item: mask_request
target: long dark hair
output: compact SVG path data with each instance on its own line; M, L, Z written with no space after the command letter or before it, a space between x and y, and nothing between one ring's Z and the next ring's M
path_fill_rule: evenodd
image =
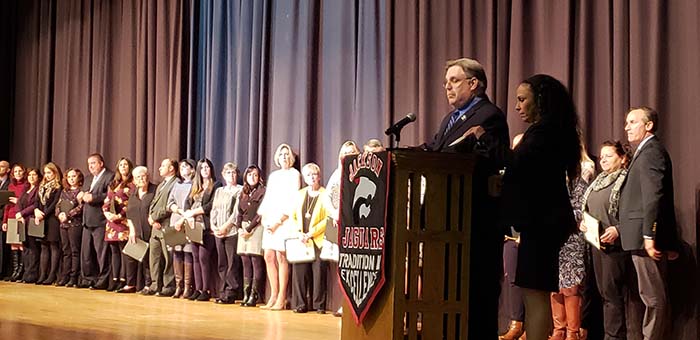
M535 124L541 124L546 125L557 132L559 139L558 147L563 158L570 185L574 184L576 178L580 175L581 169L581 139L578 115L572 98L565 86L556 79L548 75L542 74L537 74L526 79L522 82L530 86L540 118Z
M216 174L212 161L206 158L203 158L197 162L196 170L190 194L189 196L193 198L204 191L204 181L209 181L206 189L207 192L211 192L216 182ZM202 178L201 173L201 169L203 164L207 164L210 169L210 178L206 179Z
M244 195L249 195L252 190L258 187L264 186L264 182L261 169L256 165L249 165L244 172L243 176L243 180L244 184L242 190ZM252 172L257 171L259 176L259 180L257 186L255 187L251 187L248 183L246 179L248 174Z
M114 190L120 185L129 183L133 181L133 177L132 172L134 167L132 162L129 158L121 157L116 164L114 180L109 184L109 189ZM129 169L126 178L123 177L119 170L119 165L123 160L127 162Z

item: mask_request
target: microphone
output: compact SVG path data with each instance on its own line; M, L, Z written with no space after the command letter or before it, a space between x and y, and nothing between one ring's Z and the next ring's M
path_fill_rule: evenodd
M416 115L413 113L408 113L405 117L400 120L387 129L385 132L386 135L397 134L400 132L403 127L416 120Z

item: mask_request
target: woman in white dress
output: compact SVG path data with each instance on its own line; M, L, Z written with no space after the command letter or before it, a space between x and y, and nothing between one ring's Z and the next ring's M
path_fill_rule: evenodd
M260 307L265 309L280 310L285 309L289 270L289 265L286 258L284 241L291 227L289 218L294 208L294 202L301 185L299 171L293 167L295 156L290 145L282 143L277 147L274 157L275 164L280 168L269 175L267 190L258 212L261 216L264 229L262 244L267 271L268 280L271 288L270 297L266 305Z

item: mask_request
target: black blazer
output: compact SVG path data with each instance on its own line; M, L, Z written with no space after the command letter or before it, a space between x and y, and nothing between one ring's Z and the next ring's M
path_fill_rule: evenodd
M102 208L104 200L107 196L108 187L114 178L115 175L113 171L105 168L104 172L91 191L90 188L94 175L88 174L85 178L82 191L91 193L94 199L89 203L84 203L83 208L83 224L87 227L106 227L106 220Z
M656 240L655 247L660 250L679 250L679 242L675 215L673 182L672 173L672 163L667 151L655 135L643 145L631 162L626 180L621 190L619 207L620 223L619 229L622 246L625 250L643 249L643 236L649 236Z
M563 151L558 147L562 138L557 128L536 122L526 130L520 143L513 151L508 153L505 176L503 180L502 211L503 226L514 226L516 230L547 234L553 236L552 241L563 243L570 234L576 230L576 224L566 184L566 163L558 157ZM552 227L556 230L543 230Z
M148 242L151 236L151 232L152 228L148 222L149 212L150 206L155 194L156 188L156 184L148 183L147 191L141 199L139 196L139 190L137 189L133 191L129 198L129 205L126 214L127 219L131 220L134 226L136 237Z
M447 133L444 133L450 120L453 111L445 116L436 135L429 141L421 147L427 151L475 153L493 160L498 163L502 163L503 156L509 148L509 133L505 114L496 106L490 102L487 96L482 95L480 101L476 104L459 119ZM482 126L486 132L477 142L476 137L472 135L455 145L451 146L449 145L459 138L470 128L478 125Z
M4 183L3 182L0 186L0 190L9 190L9 185L12 180L11 173L8 173L7 178ZM0 207L0 216L4 214L4 212L6 204L1 204Z
M214 182L212 190L203 192L202 200L201 202L204 213L202 216L204 224L206 230L210 230L210 214L213 207L213 200L215 192L219 187L222 187L222 183L218 182ZM195 203L193 198L189 194L185 203L185 210L189 210Z

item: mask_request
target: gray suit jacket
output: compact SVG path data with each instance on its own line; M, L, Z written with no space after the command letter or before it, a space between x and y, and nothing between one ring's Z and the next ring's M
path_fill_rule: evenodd
M655 135L645 143L632 160L625 183L622 187L619 206L620 224L619 228L622 247L626 250L644 249L643 241L645 236L653 238L655 242L655 247L659 250L679 250L679 245L674 204L674 193L672 173L672 163L667 151Z
M85 178L83 186L81 190L92 194L93 200L89 203L83 205L83 224L87 227L106 227L106 220L102 208L104 201L107 196L108 187L114 178L115 175L113 171L105 168L103 175L98 180L91 190L91 184L94 177L92 174L88 174Z
M149 209L149 216L155 221L160 223L163 228L168 227L170 222L170 217L171 213L167 206L169 194L178 178L174 176L170 179L159 184L157 188ZM158 233L154 228L152 233Z

